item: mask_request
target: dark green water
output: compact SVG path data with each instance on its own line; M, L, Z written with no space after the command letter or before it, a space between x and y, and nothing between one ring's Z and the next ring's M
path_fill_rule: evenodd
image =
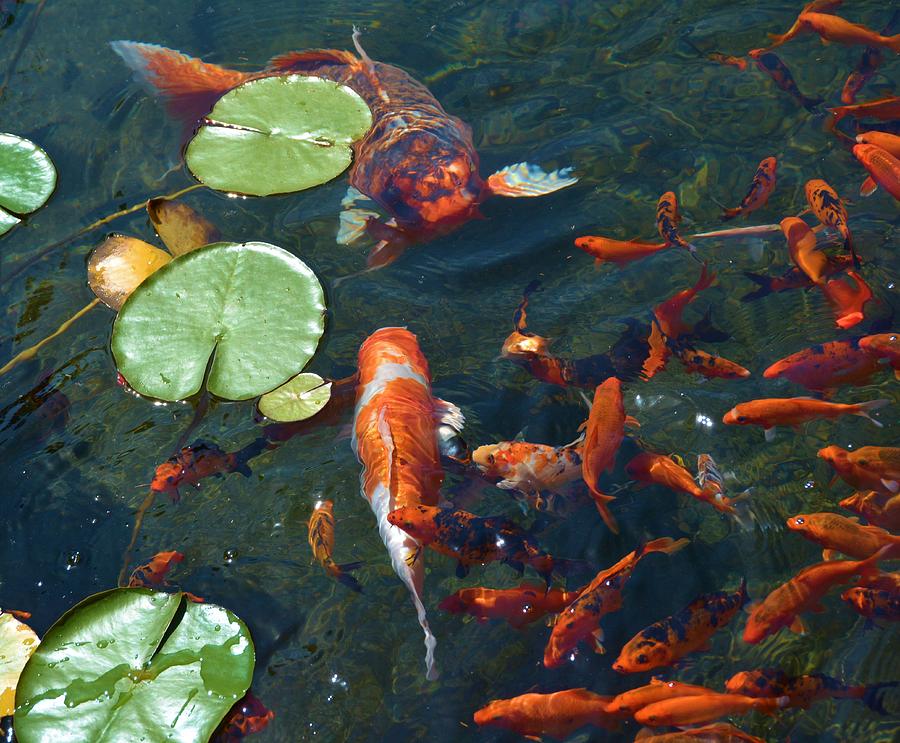
M607 350L629 317L647 318L655 303L694 282L699 267L683 253L671 251L621 269L597 269L571 242L582 234L652 238L656 199L674 189L692 227L716 228L720 201L736 206L763 156L779 158L779 184L771 202L750 221L768 224L804 208L803 182L822 176L842 194L855 195L863 171L834 137L755 69L744 73L707 61L697 50L740 54L790 26L799 2L415 2L261 2L170 0L121 3L49 0L0 102L1 128L31 138L46 148L60 171L59 187L49 204L0 243L0 273L7 275L23 258L112 211L192 183L178 163L179 126L137 85L106 43L119 38L160 43L220 63L252 70L286 49L349 47L352 24L365 27L364 43L372 58L402 66L428 85L447 110L472 124L484 174L521 160L578 170L579 185L539 200L490 200L479 220L434 243L412 249L395 266L332 286L335 279L363 268L363 250L334 244L345 177L302 195L239 201L203 189L185 198L234 240L264 240L292 250L315 269L329 296L328 331L309 369L333 377L352 372L359 343L378 326L405 325L417 334L431 365L435 393L462 406L471 445L516 437L553 444L570 440L586 413L576 391L541 384L497 355L524 287L536 277L544 282L528 314L532 330L555 339L556 353L578 357ZM609 668L620 646L640 628L679 609L701 592L735 586L744 575L755 599L820 557L816 546L785 530L784 520L795 513L834 509L848 492L814 456L821 446L897 445L897 384L888 374L838 395L843 403L886 396L896 403L881 413L884 430L855 417L811 424L765 445L760 429L727 429L717 421L736 401L804 393L801 387L760 377L770 362L815 342L841 337L819 292L791 292L744 304L738 297L753 288L742 272L781 272L789 265L783 238L705 242L700 250L720 276L689 312L695 320L706 307L733 339L708 348L753 370L749 381L702 381L674 364L651 381L626 387L626 409L641 420L646 445L692 459L706 451L735 476L734 493L752 486L755 527L741 532L709 508L658 488L623 494L615 509L623 534L611 537L590 503L543 529L540 539L552 553L606 567L647 536L691 536L692 546L675 557L647 559L629 585L623 610L604 619L610 656L582 652L575 662L552 672L539 665L549 630L540 624L520 633L503 624L480 625L438 612L439 599L463 585L515 586L517 575L496 563L457 581L451 561L429 554L425 591L443 677L435 684L424 681L422 637L405 590L392 571L367 503L358 496L358 464L338 426L293 440L253 461L254 475L210 479L175 506L161 498L146 519L135 560L174 548L187 555L172 577L186 589L228 607L249 622L259 657L253 691L277 714L261 741L453 741L517 739L471 726L471 713L492 698L581 686L609 695L646 682L648 675L620 676ZM113 312L97 308L30 362L1 378L0 606L31 610L38 633L83 596L114 585L134 518L156 466L167 458L193 415L187 405L156 406L122 392L108 347ZM712 649L672 677L718 687L736 671L772 665L793 673L821 671L858 684L899 679L897 627L871 631L832 594L804 637L783 632L755 647L742 643L743 617L713 638ZM0 362L46 335L90 299L84 260L103 230L67 243L4 287L6 310L0 325ZM771 719L750 715L741 726L771 741L897 741L900 691L885 697L892 714L882 718L856 701L824 702ZM896 305L897 202L881 192L849 209L865 276L879 299L872 315L888 316ZM804 37L779 50L805 94L833 103L860 52ZM310 563L305 521L321 497L335 501L338 561L362 560L363 595L352 594ZM232 451L258 436L251 403L215 405L195 435ZM527 523L508 493L452 475L442 493L483 515L504 513ZM12 19L0 33L0 71L5 70L37 4L4 4ZM874 28L886 23L887 5L869 0L850 4L845 14ZM891 58L860 98L896 92L900 66ZM64 412L25 397L49 373L49 384L70 401ZM154 240L144 213L116 221L110 229ZM572 740L632 740L633 724L620 734L583 733ZM624 445L615 479L626 482L622 466L634 446Z

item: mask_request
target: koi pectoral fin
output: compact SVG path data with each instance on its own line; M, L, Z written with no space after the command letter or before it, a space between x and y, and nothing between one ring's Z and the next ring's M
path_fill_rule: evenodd
M423 549L422 546L417 544L404 558L405 563L411 568L413 567L420 557Z
M372 203L370 199L351 185L341 202L342 209L339 219L339 227L336 242L343 245L351 245L365 235L369 219L379 219L380 215L372 209L360 205L360 201Z
M515 198L540 196L548 194L577 183L578 178L571 176L572 168L565 168L548 172L536 165L521 162L506 167L490 175L487 180L486 189L490 194Z
M598 628L591 633L592 641L592 645L595 653L601 654L605 654L606 650L603 644L604 636L603 628Z

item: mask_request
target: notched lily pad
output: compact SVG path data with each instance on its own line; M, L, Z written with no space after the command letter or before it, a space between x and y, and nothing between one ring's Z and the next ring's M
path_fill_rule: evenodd
M129 295L149 276L173 259L169 254L139 239L122 235L111 235L92 252L88 262L88 282L91 289L102 302L114 310L118 311Z
M189 206L176 200L155 197L147 202L147 210L150 220L161 240L175 257L204 246L221 240L221 234L215 226Z
M258 404L259 410L266 418L278 422L293 422L308 419L320 411L330 399L332 384L313 373L301 373L283 385L261 397Z
M361 97L348 87L322 78L297 75L285 75L252 80L226 93L216 104L186 150L185 160L192 173L206 185L217 190L259 196L303 190L329 181L345 170L352 160L351 143L362 138L368 132L372 122L371 112Z
M55 188L57 175L55 168L47 153L31 141L12 134L0 133L0 236L21 221L21 217L38 209L46 202Z
M15 730L19 743L69 743L127 741L206 741L237 698L245 693L251 681L255 660L253 643L244 622L220 606L187 602L181 593L173 595L135 588L121 588L93 595L62 616L48 632L22 672L16 695Z
M307 265L285 250L266 243L216 243L176 258L144 281L124 303L115 321L111 345L118 369L130 386L140 394L168 401L180 400L199 392L208 366L207 389L213 394L228 400L250 399L274 389L301 371L314 353L324 329L324 294L318 279Z
M39 645L40 640L31 628L8 613L0 613L0 717L13 714L15 703L15 691L23 667Z

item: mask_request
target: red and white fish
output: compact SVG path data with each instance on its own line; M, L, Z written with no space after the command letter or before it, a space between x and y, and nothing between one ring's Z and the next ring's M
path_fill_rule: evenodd
M458 408L434 397L431 392L429 367L414 335L405 329L388 327L377 330L365 340L360 349L358 359L359 378L352 441L354 451L362 464L361 490L375 514L380 534L389 552L393 568L410 591L425 637L427 677L432 680L438 676L434 663L435 639L429 626L423 601L424 563L420 543L388 522L387 515L398 508L423 504L435 507L443 479L439 442L441 425L460 430L465 420Z
M479 205L491 195L522 197L548 194L578 182L567 168L547 173L535 165L522 162L504 168L482 180L470 126L446 111L428 89L399 67L371 60L360 44L358 30L352 35L356 54L345 50L321 49L288 52L272 59L262 71L246 73L209 64L164 47L129 41L113 41L112 46L147 88L167 99L169 109L191 126L199 122L223 94L249 80L294 74L314 75L346 85L363 97L373 114L373 125L368 134L353 145L355 157L349 173L350 189L344 201L337 242L350 245L367 232L378 241L369 258L370 267L384 266L397 258L410 243L428 241L480 216ZM368 198L389 215L385 222L375 210L359 205Z

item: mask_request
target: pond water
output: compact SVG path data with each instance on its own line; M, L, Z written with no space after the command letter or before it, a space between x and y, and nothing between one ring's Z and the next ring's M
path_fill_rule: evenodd
M305 193L261 199L235 199L203 188L183 198L233 239L270 241L299 255L321 277L329 305L326 334L308 370L336 378L353 372L359 343L380 326L406 326L416 334L431 366L435 394L460 406L467 418L464 437L471 446L516 438L559 445L571 440L587 413L578 391L542 383L498 355L525 287L539 278L527 319L561 356L582 357L607 351L630 317L647 322L653 305L695 282L699 265L675 249L619 269L595 266L572 242L585 233L652 240L658 195L674 189L690 232L719 227L720 202L736 206L763 156L779 161L777 190L749 224L774 223L805 208L804 182L820 177L857 202L849 208L855 240L878 303L866 309L873 318L889 318L897 308L897 202L882 193L858 199L862 169L825 126L825 114L805 111L754 67L743 73L705 58L712 51L741 55L792 24L800 2L523 0L519 2L154 0L1 4L0 73L10 68L22 35L32 31L0 100L2 127L43 145L59 169L59 185L49 204L1 241L0 264L6 310L0 322L2 361L45 336L93 298L86 281L85 258L107 229L155 241L146 213L140 211L74 240L69 236L107 213L192 184L179 159L180 126L136 83L107 42L126 38L160 44L249 71L292 48L350 48L354 23L371 58L400 66L428 85L447 110L472 124L483 175L524 159L549 169L572 165L580 183L539 200L491 199L481 219L407 253L386 269L335 281L365 268L365 249L334 243L347 176ZM394 574L358 484L359 468L343 421L292 439L250 461L252 475L229 474L183 490L180 504L160 497L146 516L131 566L164 549L186 554L171 578L185 589L227 607L247 621L258 649L253 691L276 715L262 741L501 741L519 736L472 725L472 713L491 699L581 686L610 695L646 682L650 674L623 676L610 669L619 647L641 628L681 608L700 593L735 587L744 576L754 600L820 557L820 548L785 529L790 515L833 509L850 491L815 454L823 446L897 445L897 383L889 373L837 394L842 403L889 397L880 430L856 415L780 431L768 444L759 428L724 427L721 416L739 400L808 394L790 382L761 377L769 363L815 343L868 331L869 320L849 333L838 330L820 292L791 291L742 302L754 286L743 273L781 273L790 265L783 238L778 235L703 241L699 251L719 277L687 313L698 320L706 309L731 338L707 348L752 370L748 380L704 380L673 363L651 380L625 384L625 409L640 420L643 445L693 462L699 453L712 453L735 493L751 488L752 525L744 530L703 504L658 488L623 491L615 507L622 534L609 533L580 485L571 486L578 506L564 517L524 515L511 495L460 469L449 471L441 495L482 515L503 514L536 528L548 552L587 563L569 582L579 585L647 538L689 536L692 544L677 556L648 559L633 575L622 610L604 619L609 656L583 651L560 669L544 670L541 660L549 629L540 622L520 632L502 623L480 624L438 611L439 600L462 586L518 586L516 572L497 562L458 580L452 559L427 555L426 603L438 644L439 681L424 680L422 636L406 591ZM31 610L39 634L81 597L115 585L137 510L157 465L169 457L194 415L187 404L156 405L122 391L109 347L113 313L100 307L0 381L0 606ZM733 672L771 666L793 673L823 672L853 684L898 680L898 627L871 630L831 592L804 636L783 631L754 647L742 642L743 616L713 637L711 648L665 676L719 688ZM821 701L808 710L738 720L743 728L770 741L897 741L900 690L888 690L884 717L856 701ZM778 50L804 93L834 103L861 49L823 45L811 34ZM335 501L338 562L361 560L359 595L332 581L311 560L305 524L317 499ZM192 437L234 452L260 436L251 403L213 403ZM896 91L900 64L889 56L860 98L865 101ZM849 5L846 15L877 29L886 23L887 4L868 0ZM630 722L620 733L582 731L571 740L632 740L639 727ZM8 281L16 267L41 247L62 240L59 248ZM638 444L626 441L611 481L625 485L624 463Z

